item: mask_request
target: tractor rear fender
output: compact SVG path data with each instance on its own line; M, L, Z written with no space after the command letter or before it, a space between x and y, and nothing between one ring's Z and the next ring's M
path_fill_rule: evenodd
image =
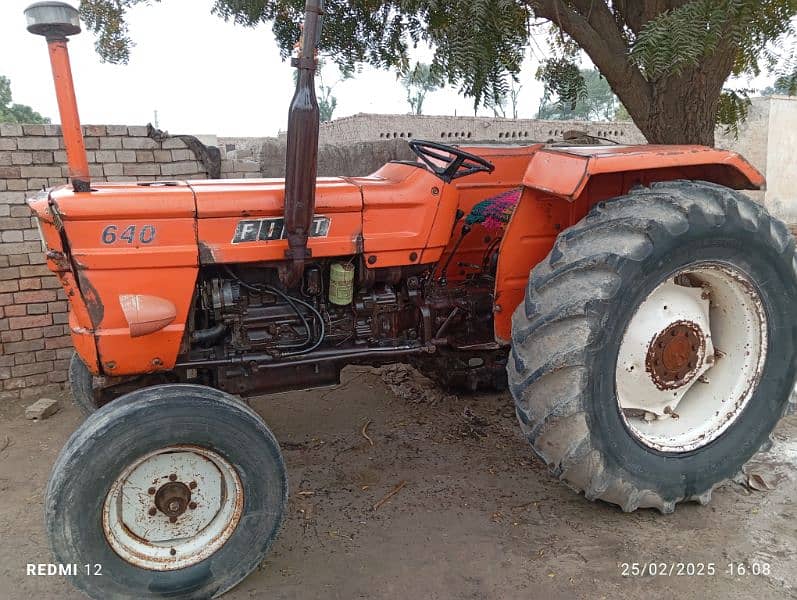
M547 256L559 234L583 218L595 203L625 194L634 186L647 186L654 182L681 179L710 181L735 189L760 190L766 185L763 175L737 153L699 146L608 146L545 148L534 153L523 177L523 194L505 231L500 249L496 280L494 329L496 341L507 345L511 338L511 316L518 304L522 301L530 270Z

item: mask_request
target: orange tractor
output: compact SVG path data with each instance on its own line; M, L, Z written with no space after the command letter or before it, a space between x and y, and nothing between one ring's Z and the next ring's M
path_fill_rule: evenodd
M738 190L762 188L763 176L735 153L694 146L454 146L411 140L418 161L391 162L369 176L317 178L318 111L313 82L322 9L320 0L307 0L296 94L289 111L286 180L91 183L67 58L67 36L81 31L76 10L59 2L39 2L26 11L29 29L48 38L72 183L29 200L38 219L49 265L66 290L70 304L69 323L76 351L70 372L73 397L89 416L68 441L55 464L46 494L46 523L51 546L57 562L102 566L102 577L79 568L73 583L93 598L208 598L232 588L260 563L280 528L289 494L281 449L264 422L237 397L337 383L342 366L407 361L447 386L510 389L523 434L553 474L573 489L630 511L649 506L667 514L681 501L708 502L714 487L734 475L762 447L787 407L794 381L797 335L792 312L797 303L795 243L785 226Z

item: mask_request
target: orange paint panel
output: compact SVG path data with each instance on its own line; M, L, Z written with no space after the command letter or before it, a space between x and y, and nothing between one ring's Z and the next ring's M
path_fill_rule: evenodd
M198 269L194 267L173 267L167 268L100 270L80 271L80 283L93 320L99 324L95 329L96 343L100 361L104 372L110 375L121 375L172 369L175 363L193 298ZM170 302L175 308L176 315L172 324L158 331L138 337L132 337L120 298L132 294L154 296Z
M522 182L528 187L574 200L584 191L593 176L611 173L639 173L645 182L672 179L681 176L712 181L737 189L760 189L765 183L764 176L737 153L700 146L672 146L641 145L637 146L598 146L555 148L544 148L532 157ZM679 174L674 176L669 170L676 170Z
M198 233L200 241L200 259L203 264L226 263L242 263L266 261L285 261L285 251L288 247L287 240L258 241L233 243L233 237L242 217L200 219L198 223ZM326 237L309 237L308 245L313 257L345 256L356 253L361 227L361 212L339 213L320 212L317 208L315 215L330 217L330 229Z
M65 229L70 243L72 256L77 268L90 269L137 269L153 267L186 266L198 266L198 248L196 242L195 220L191 218L151 219L134 220L117 218L113 216L101 221L93 220L65 221Z
M74 193L71 188L63 187L51 191L51 197L64 221L72 221L108 219L108 224L126 220L136 220L194 218L196 211L193 192L185 183L171 182L175 185L134 183L99 183L92 185L92 193Z
M496 282L494 325L496 341L508 344L511 339L511 317L515 309L523 300L530 271L537 264L544 259L550 251L559 232L567 228L571 223L571 205L559 198L554 198L526 189L505 231L499 254Z
M72 341L76 351L91 373L95 375L101 375L101 370L99 365L95 339L92 331L81 326L74 314L74 310L70 310L68 320Z

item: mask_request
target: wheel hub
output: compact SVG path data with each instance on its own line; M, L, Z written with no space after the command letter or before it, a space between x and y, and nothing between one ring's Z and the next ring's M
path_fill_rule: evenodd
M191 492L188 486L184 483L175 481L165 484L156 492L155 499L155 505L161 512L170 517L178 517L184 513L188 507L191 500Z
M675 389L687 383L691 380L700 364L705 346L705 337L700 328L696 323L685 320L673 323L667 327L654 338L649 347L646 360L646 368L657 387L661 389Z
M726 263L700 262L683 268L658 285L639 305L627 324L619 348L615 373L615 388L618 407L625 425L638 440L649 447L668 452L687 452L706 445L718 437L738 418L751 395L765 362L767 333L766 320L759 293L746 274Z

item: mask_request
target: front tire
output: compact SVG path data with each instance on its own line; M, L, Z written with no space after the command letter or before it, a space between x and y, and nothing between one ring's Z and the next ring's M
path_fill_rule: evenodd
M150 387L129 393L93 413L72 435L56 460L46 492L45 507L46 528L55 563L81 565L72 579L74 585L92 598L158 598L189 599L217 597L240 582L263 560L283 521L288 491L284 462L277 442L258 414L222 392L202 386L177 384ZM82 565L100 565L101 577L92 568L87 571Z
M626 511L648 506L670 513L679 501L708 502L713 487L734 475L764 444L788 405L797 357L797 335L791 312L797 301L797 265L794 240L784 225L743 194L707 182L662 182L595 206L582 221L560 235L548 257L532 270L525 299L513 316L513 345L508 367L510 385L521 426L535 451L557 477L587 497L616 504Z

